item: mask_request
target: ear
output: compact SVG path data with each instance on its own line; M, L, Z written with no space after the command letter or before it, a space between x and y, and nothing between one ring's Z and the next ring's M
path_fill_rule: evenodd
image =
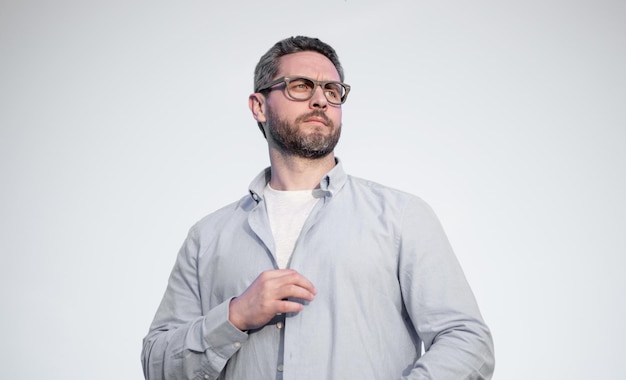
M258 93L254 93L249 96L249 107L252 113L254 118L257 122L262 123L267 120L266 115L265 98L262 94Z

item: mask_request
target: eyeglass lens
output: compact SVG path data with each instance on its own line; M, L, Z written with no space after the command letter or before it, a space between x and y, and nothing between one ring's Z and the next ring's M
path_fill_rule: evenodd
M314 93L316 85L313 81L307 78L294 78L289 80L287 86L287 90L290 96L291 96L295 99L304 100L309 99ZM328 101L335 104L341 104L343 97L345 96L346 90L342 84L330 82L323 85L323 91Z

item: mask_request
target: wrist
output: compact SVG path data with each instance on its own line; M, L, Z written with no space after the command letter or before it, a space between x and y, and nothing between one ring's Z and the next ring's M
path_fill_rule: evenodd
M240 317L237 311L237 307L238 301L237 297L233 297L230 301L228 309L228 319L231 324L238 329L243 332L247 332L247 327L244 322Z

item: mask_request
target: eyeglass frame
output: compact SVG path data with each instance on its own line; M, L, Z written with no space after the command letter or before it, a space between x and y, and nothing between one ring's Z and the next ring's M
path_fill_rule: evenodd
M285 90L291 99L297 101L306 101L310 99L314 96L316 87L320 86L328 102L334 105L341 105L345 103L347 99L348 93L350 92L351 86L345 83L337 81L319 81L303 76L285 76L272 81L258 88L255 92L260 92L270 90L274 86L281 83L285 83ZM313 89L310 94L306 99L300 99L296 98L290 93L288 88L289 82L298 79L303 79L311 81L314 85ZM345 93L341 99L341 103L336 103L330 100L324 90L327 84L339 84L345 88Z

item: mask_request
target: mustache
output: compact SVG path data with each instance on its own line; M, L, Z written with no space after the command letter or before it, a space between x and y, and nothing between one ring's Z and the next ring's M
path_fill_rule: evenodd
M311 112L300 116L296 118L296 122L302 122L308 119L309 118L315 117L323 119L326 124L330 126L333 126L333 122L328 118L324 111L319 110L315 110Z

